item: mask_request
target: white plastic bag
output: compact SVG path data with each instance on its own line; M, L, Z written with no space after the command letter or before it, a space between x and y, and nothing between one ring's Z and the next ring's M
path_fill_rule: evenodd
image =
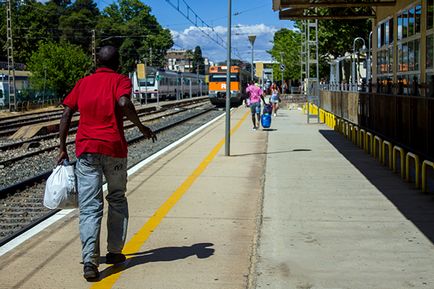
M78 196L76 192L75 185L75 180L74 167L65 162L65 164L57 166L47 180L45 190L43 205L50 209L63 209L78 208Z

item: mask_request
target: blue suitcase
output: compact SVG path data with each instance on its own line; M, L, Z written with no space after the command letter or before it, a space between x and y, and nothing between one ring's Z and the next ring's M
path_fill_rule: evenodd
M263 128L269 128L271 125L271 114L269 113L264 113L263 115L262 113L261 119L261 123Z

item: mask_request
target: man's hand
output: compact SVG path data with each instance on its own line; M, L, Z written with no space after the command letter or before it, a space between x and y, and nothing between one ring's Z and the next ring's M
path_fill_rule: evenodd
M68 160L69 162L69 157L67 151L65 150L59 150L59 154L56 160L57 160L57 165L58 165L62 164L64 160Z
M157 138L155 134L150 128L143 125L142 124L139 128L144 137L148 139L152 139L153 143L154 142L158 139Z

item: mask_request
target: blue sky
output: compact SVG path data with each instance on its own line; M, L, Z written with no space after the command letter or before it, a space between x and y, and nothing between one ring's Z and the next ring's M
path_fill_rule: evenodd
M241 58L247 61L251 61L251 48L248 39L248 35L253 34L258 35L254 46L255 50L255 60L271 60L270 55L265 51L272 47L271 42L273 38L274 32L282 28L292 28L292 23L286 20L279 20L278 13L272 10L272 0L232 0L232 25L233 29L232 41L232 45L234 49L233 58ZM182 15L165 0L142 0L142 2L152 8L152 13L157 19L162 26L171 30L175 44L174 48L179 49L193 49L198 45L202 48L203 56L210 58L213 61L221 61L226 59L226 50L221 47L212 41ZM202 25L200 21L198 26L203 30L213 35L216 39L215 32L226 42L228 4L228 0L179 0L181 11L186 13L187 9L185 2L204 22L213 27L214 31ZM108 0L97 1L101 9L104 2L111 2ZM177 6L178 0L168 0ZM192 18L194 14L190 14Z

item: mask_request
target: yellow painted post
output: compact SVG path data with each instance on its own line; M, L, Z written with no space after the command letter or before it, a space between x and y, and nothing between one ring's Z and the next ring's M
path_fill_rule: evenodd
M422 164L422 192L427 192L427 168L428 166L432 168L434 171L434 163L430 161L424 160Z
M377 147L378 149L378 159L381 163L382 159L382 153L381 149L382 143L382 139L380 137L376 136L375 135L373 142L373 155L377 160Z
M397 152L401 153L400 154L400 162L401 166L400 167L401 173L401 177L404 178L405 174L405 162L404 158L405 152L404 154L404 149L398 146L394 146L393 149L393 172L396 172L396 166L397 156Z
M354 126L353 131L353 138L352 140L355 145L358 145L359 129L359 127L358 126Z
M353 124L349 123L348 128L348 133L347 138L350 140L352 140L354 131L353 132L354 128Z
M364 149L367 153L372 155L373 149L372 151L373 137L372 133L368 132L366 132L365 137L365 144Z
M337 118L333 113L332 116L332 127L335 128L336 126L336 122Z
M419 170L419 164L420 166L419 158L417 155L410 152L409 151L406 155L406 181L409 182L410 182L410 159L411 157L414 161L415 165L415 182L416 188L419 188L419 175L420 177Z
M339 126L340 128L340 119L336 117L335 116L335 121L334 130L339 132L340 131Z
M363 150L365 146L364 141L365 143L366 131L364 129L360 129L359 132L358 142L358 146L362 148Z
M392 168L392 144L389 142L385 140L382 143L382 154L381 152L382 158L382 164L385 165L386 165L386 151L385 153L386 145L388 148L388 162L389 162L388 166L391 170Z

